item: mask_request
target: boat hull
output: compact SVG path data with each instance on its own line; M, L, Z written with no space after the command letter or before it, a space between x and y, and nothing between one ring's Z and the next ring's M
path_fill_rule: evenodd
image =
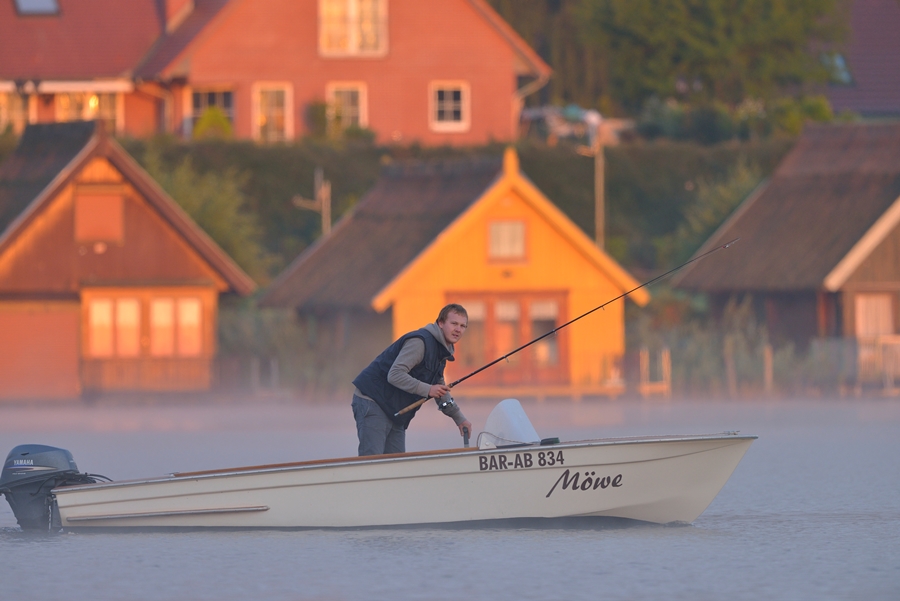
M532 445L497 449L465 449L176 474L160 478L56 488L53 492L64 529L115 527L166 528L307 528L383 526L579 516L611 516L659 523L692 522L703 512L723 486L755 438L751 436L719 435L585 441L547 446Z

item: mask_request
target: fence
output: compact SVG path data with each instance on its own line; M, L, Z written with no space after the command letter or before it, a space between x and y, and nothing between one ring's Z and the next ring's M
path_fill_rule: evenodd
M805 354L798 355L791 347L774 348L768 343L748 346L725 336L716 344L710 345L702 356L692 355L690 346L658 347L652 350L645 347L627 356L635 358L624 366L628 382L620 381L618 395L629 389L644 397L657 395L667 398L674 394L709 394L728 397L786 395L816 391L823 393L856 394L871 392L888 395L900 395L900 336L882 336L870 339L838 338L814 339ZM227 356L217 358L213 365L211 383L213 390L257 393L296 390L321 395L340 393L339 384L347 386L350 379L342 374L317 375L312 378L296 374L287 379L285 370L296 371L296 366L288 365L278 356ZM688 379L697 372L703 372L703 378Z

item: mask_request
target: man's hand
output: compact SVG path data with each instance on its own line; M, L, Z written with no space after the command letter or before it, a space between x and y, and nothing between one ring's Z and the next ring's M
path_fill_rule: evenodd
M444 384L435 384L430 387L429 392L429 396L432 398L438 399L449 393L450 387Z
M471 438L473 434L472 423L466 420L459 424L459 431L461 436L465 436L465 433L463 432L464 428L468 429L469 437Z

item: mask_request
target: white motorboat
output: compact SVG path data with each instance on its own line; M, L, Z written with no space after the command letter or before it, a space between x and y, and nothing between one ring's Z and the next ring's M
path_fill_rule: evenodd
M517 401L508 398L496 407L487 421L477 447L388 455L312 461L171 474L165 477L101 483L96 476L79 473L69 451L38 445L22 445L11 452L4 466L0 484L22 528L49 529L156 527L301 528L358 527L471 522L525 518L557 518L579 516L610 516L658 523L693 522L716 496L756 437L729 433L710 435L635 437L567 442L540 440Z

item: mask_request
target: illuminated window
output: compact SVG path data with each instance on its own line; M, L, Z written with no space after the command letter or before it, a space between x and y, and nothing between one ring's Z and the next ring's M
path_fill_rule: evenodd
M115 304L115 325L116 355L122 357L135 357L140 355L140 300L132 298L118 298Z
M71 93L58 93L55 97L55 111L56 121L61 122L84 120L99 120L104 122L109 132L116 132L117 113L116 109L117 101L117 95L113 93L97 93L73 92Z
M370 55L383 55L387 49L387 9L386 0L319 0L319 46L320 54L327 56Z
M158 299L151 300L150 307L150 354L154 357L174 356L175 344L174 300L170 298Z
M140 300L133 298L121 298L115 299L101 298L90 300L88 307L88 355L95 358L124 357L135 357L140 355Z
M525 223L521 221L496 221L489 224L489 242L488 255L490 259L508 260L525 258Z
M91 242L95 241L120 242L124 241L124 200L121 196L105 195L91 195L77 194L75 201L75 241L80 242Z
M53 15L59 13L58 0L15 0L17 12L21 15Z
M28 119L27 101L26 98L15 93L0 93L0 134L6 131L7 127L11 127L14 133L18 135L23 131Z
M466 82L432 82L429 87L429 126L431 130L438 132L461 132L468 131L470 126L470 96L469 87Z
M256 84L254 96L254 137L263 142L282 142L292 138L293 134L292 108L292 88L286 84Z
M89 333L88 352L91 357L111 357L113 353L113 301L109 299L95 299L90 302L88 310Z
M177 340L178 356L199 356L202 350L201 303L200 298L182 298L177 301Z
M334 83L328 85L326 89L327 105L327 115L330 131L335 132L341 131L351 127L367 127L366 87L362 83Z
M156 357L169 357L173 356L190 357L200 356L203 350L202 327L202 304L200 299L195 297L175 298L156 298L150 302L150 355Z

